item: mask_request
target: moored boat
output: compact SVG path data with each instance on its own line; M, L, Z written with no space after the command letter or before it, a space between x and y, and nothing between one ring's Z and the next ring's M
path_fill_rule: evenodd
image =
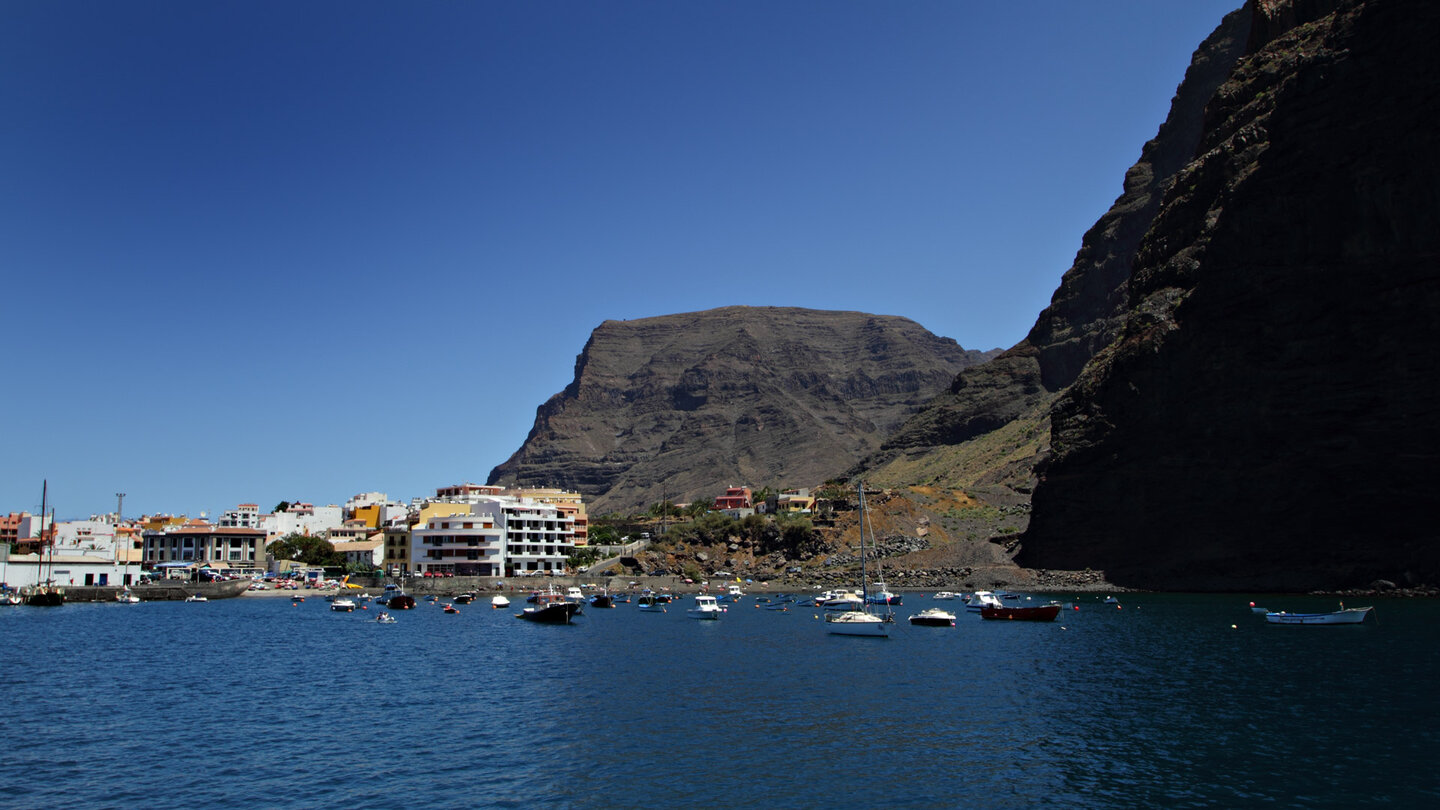
M868 568L866 562L866 534L869 521L864 494L864 485L861 481L857 486L859 513L859 528L862 595L848 594L836 600L827 600L824 606L827 633L838 635L878 637L889 638L889 629L893 619L887 608L886 615L882 616L872 613L864 595L868 595ZM843 600L848 602L845 596L853 597L859 601L859 608L847 607L832 611L832 603ZM873 528L870 532L873 540Z
M510 604L510 600L504 595L497 594L497 595L491 598L491 605L492 609L507 608Z
M1004 608L1003 604L991 591L976 591L966 599L967 610L973 612L980 612L987 608Z
M638 598L637 605L638 609L643 612L665 612L664 604L660 602L657 596L653 594L643 594Z
M982 608L980 612L982 618L992 620L1052 621L1058 616L1061 606L1056 604L1033 607L1009 607L1003 606Z
M569 624L575 614L579 612L579 604L568 600L551 589L549 592L535 594L535 606L523 608L522 612L514 615L518 618L540 623Z
M204 595L199 593L193 593L186 597L185 602L209 602L208 598Z
M590 597L589 602L592 607L599 608L615 608L615 601L605 588L601 590Z
M1267 623L1286 625L1350 625L1363 623L1373 611L1373 607L1368 606L1359 608L1343 608L1338 611L1326 613L1304 613L1270 612L1265 615Z
M451 603L447 603L442 607L442 611L447 614L458 614L460 611Z
M464 592L453 597L453 604L469 604L475 599L476 595L472 592Z
M696 606L686 610L690 618L704 620L718 620L725 611L719 604L715 596L701 594L695 597Z
M354 600L344 597L335 598L331 603L331 610L338 612L353 612L357 606Z
M415 599L410 595L400 592L391 596L385 603L388 608L394 610L404 610L413 609L416 605Z
M909 621L912 625L925 626L956 626L956 615L940 608L929 608L910 616Z

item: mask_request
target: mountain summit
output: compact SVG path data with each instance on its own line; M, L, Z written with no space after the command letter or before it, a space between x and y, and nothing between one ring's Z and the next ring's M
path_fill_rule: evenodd
M606 321L595 329L577 360L573 382L538 409L535 424L521 448L488 476L491 484L567 487L586 494L597 512L641 507L665 498L677 502L716 495L726 484L779 487L809 487L839 473L879 446L884 437L948 385L958 372L991 356L967 350L905 318L852 312L741 306L628 321Z

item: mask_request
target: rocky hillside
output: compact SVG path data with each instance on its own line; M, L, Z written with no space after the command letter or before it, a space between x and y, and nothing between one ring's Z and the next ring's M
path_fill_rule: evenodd
M1238 11L1228 15L1197 50L1156 137L1143 146L1138 162L1125 173L1123 194L1084 236L1075 261L1025 339L991 362L961 371L944 394L936 398L883 443L882 449L857 467L873 483L892 487L918 482L963 487L1003 501L1028 498L1034 481L1033 469L1048 444L1048 409L1057 394L1073 382L1086 362L1118 335L1127 311L1128 284L1136 252L1177 175L1193 158L1202 135L1205 106L1243 53L1252 20L1248 12Z
M1436 450L1440 443L1440 159L1433 145L1433 123L1440 118L1440 4L1410 0L1264 0L1256 5L1246 54L1208 102L1197 156L1177 174L1136 253L1117 339L1092 360L1051 411L1053 458L1042 470L1019 560L1042 568L1100 567L1119 584L1178 589L1300 589L1349 587L1382 578L1404 584L1440 580L1440 551L1430 507L1437 484Z
M587 494L593 512L626 511L667 498L677 502L716 495L727 485L810 487L843 471L868 453L927 401L946 388L959 370L989 358L899 317L788 308L730 307L708 311L628 321L608 321L596 328L577 360L573 382L538 409L535 425L520 450L490 473L489 483L563 486Z

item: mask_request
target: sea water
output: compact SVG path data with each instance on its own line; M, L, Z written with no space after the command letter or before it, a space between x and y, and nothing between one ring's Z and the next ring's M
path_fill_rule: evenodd
M376 609L336 614L325 601L248 597L204 603L81 604L0 609L0 647L6 680L0 807L290 808L662 807L1280 807L1433 806L1440 796L1433 756L1440 741L1440 603L1375 599L1375 617L1363 626L1280 627L1248 611L1246 595L1129 595L1114 607L1091 595L1036 595L1023 606L1057 598L1074 604L1053 623L989 622L953 603L907 593L889 639L831 636L814 608L763 611L747 596L716 623L688 620L683 598L662 614L641 613L633 603L587 611L571 626L531 625L481 600L453 616L424 601L389 626L373 622ZM957 627L911 627L904 617L932 605L957 610ZM1330 610L1336 600L1274 596L1256 600L1275 610Z

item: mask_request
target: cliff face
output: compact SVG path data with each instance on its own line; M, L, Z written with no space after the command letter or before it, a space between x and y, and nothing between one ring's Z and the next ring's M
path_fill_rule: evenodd
M521 448L489 476L490 483L564 486L586 494L595 512L642 507L666 498L677 502L717 494L726 484L760 486L813 486L850 466L936 393L944 390L960 369L988 358L930 333L909 319L859 313L780 308L734 307L631 321L607 321L595 330L578 359L573 383L538 409L535 425Z
M1363 585L1378 577L1407 583L1440 579L1440 559L1430 506L1437 485L1436 448L1440 448L1440 215L1440 169L1431 129L1440 116L1440 60L1433 42L1440 31L1440 4L1399 0L1264 1L1255 8L1249 51L1209 103L1197 158L1178 173L1136 255L1119 337L1092 360L1051 411L1053 456L1042 471L1019 561L1035 567L1103 569L1118 584L1175 589L1303 589Z
M873 477L885 477L884 468L900 457L921 454L932 448L956 445L980 437L1027 415L1038 416L1058 392L1072 383L1090 358L1116 338L1124 322L1128 285L1135 254L1176 175L1194 156L1202 135L1204 107L1244 52L1252 18L1239 10L1227 16L1197 50L1156 137L1143 146L1139 160L1126 173L1123 192L1110 209L1084 236L1076 258L1026 339L987 364L966 369L954 379L948 392L936 398L885 441L883 449L860 465Z

